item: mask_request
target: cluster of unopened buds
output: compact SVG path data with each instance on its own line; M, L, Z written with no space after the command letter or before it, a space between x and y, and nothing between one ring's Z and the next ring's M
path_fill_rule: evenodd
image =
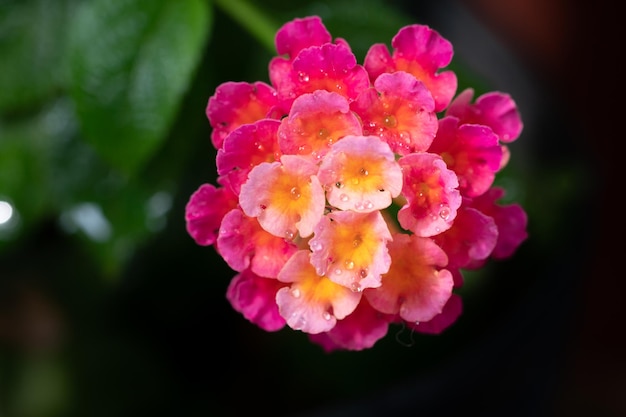
M516 105L509 95L495 91L475 98L472 88L457 94L457 75L445 68L452 61L452 44L428 26L416 24L402 28L392 39L391 50L384 44L373 44L360 66L345 39L333 39L318 16L294 19L281 27L275 37L277 55L269 62L269 82L226 82L218 86L205 109L212 129L211 141L216 150L217 184L203 184L192 194L186 208L187 231L199 245L211 245L235 272L225 295L235 310L266 331L277 331L286 326L304 332L327 351L368 349L386 335L391 325L402 324L413 331L435 334L450 326L462 312L461 297L453 291L463 284L463 270L479 269L489 260L510 257L527 236L527 214L518 204L499 204L505 190L494 185L495 176L510 160L506 144L518 139L523 125Z

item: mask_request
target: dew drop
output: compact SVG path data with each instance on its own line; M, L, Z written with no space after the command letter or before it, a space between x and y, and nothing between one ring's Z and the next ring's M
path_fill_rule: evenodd
M362 288L358 281L357 283L356 281L354 282L352 282L350 287L353 292L361 292L362 290Z
M335 187L339 188L340 189L344 187L344 184L343 183L338 181L338 182L335 183Z
M293 187L292 187L290 191L290 195L293 200L297 200L301 197L301 193L299 187L295 186Z
M307 145L306 144L298 146L298 153L302 155L311 153L312 151L312 149L310 145Z
M360 181L358 178L353 178L352 177L351 182L353 185L358 185Z
M315 252L320 251L323 249L323 246L321 242L317 241L310 241L310 246L311 250Z
M304 72L299 72L298 77L301 83L302 82L309 82L310 78L309 75Z
M343 271L342 269L338 268L337 269L336 268L334 272L335 274L336 275L341 275Z
M329 136L330 132L325 128L321 128L318 132L318 137L321 138L325 138Z
M295 298L299 298L301 295L301 291L297 288L295 288L291 290L291 295Z
M357 235L353 240L353 247L355 247L355 248L361 245L362 243L362 239L360 235Z
M367 277L368 273L368 270L365 268L364 268L359 271L359 275L362 279L363 278Z
M340 200L343 202L347 202L351 199L350 198L347 194L341 194L340 196Z
M384 117L384 123L386 127L392 128L396 126L397 124L397 120L395 116L391 115L388 115Z
M323 313L322 317L327 321L331 320L332 316L329 312L328 313L327 311Z
M367 200L363 202L364 208L368 210L371 210L374 206L372 202L368 200Z
M443 205L442 206L439 211L439 215L443 220L447 220L449 218L450 214L450 210L447 206Z
M369 173L367 169L362 167L361 169L360 167L359 174L363 176L367 176Z
M285 232L285 239L286 239L290 241L294 239L295 235L294 231L288 230Z
M344 263L346 269L350 270L354 269L355 265L355 263L351 260L346 260Z

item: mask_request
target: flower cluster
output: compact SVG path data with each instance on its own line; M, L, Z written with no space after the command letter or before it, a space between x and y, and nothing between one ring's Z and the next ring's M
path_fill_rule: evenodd
M490 259L508 258L526 238L527 215L518 204L500 205L504 190L493 185L495 176L506 164L510 156L506 144L518 139L523 127L518 110L510 95L494 91L475 98L472 88L457 94L457 75L445 69L453 57L452 45L431 27L417 24L404 27L392 38L391 51L384 43L371 46L360 66L345 39L333 39L319 17L313 16L289 21L278 30L275 40L277 55L269 62L269 83L225 82L217 87L205 110L212 129L211 141L216 150L217 184L203 184L192 194L186 208L187 231L199 245L212 246L236 273L226 292L231 305L246 318L266 331L276 331L286 326L307 333L310 339L328 351L369 349L387 333L391 324L401 323L418 332L439 333L455 321L461 312L461 299L453 290L463 284L462 269L478 269Z

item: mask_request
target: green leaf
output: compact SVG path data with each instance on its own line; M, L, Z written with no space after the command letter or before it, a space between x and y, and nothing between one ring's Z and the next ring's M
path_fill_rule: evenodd
M20 109L46 98L62 87L64 80L64 60L66 52L66 39L65 32L71 11L71 0L19 0L15 1L0 1L0 111Z
M128 174L132 174L153 154L168 133L201 55L208 36L211 20L210 9L204 0L183 0L179 1L157 0L95 0L84 4L77 14L71 32L70 64L72 77L72 92L84 136L109 163Z

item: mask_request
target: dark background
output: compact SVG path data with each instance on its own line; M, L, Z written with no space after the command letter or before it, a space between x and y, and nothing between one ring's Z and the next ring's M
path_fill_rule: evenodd
M12 201L20 218L0 229L0 417L89 416L238 416L264 414L279 416L445 416L462 413L484 416L626 416L624 272L617 272L624 245L621 203L624 96L621 63L623 24L609 2L509 0L424 1L232 2L240 12L251 4L258 14L248 22L221 1L201 3L210 16L191 70L180 77L186 86L169 104L171 120L154 139L153 148L135 162L124 143L88 133L122 121L101 97L99 118L86 119L89 112L79 79L86 79L77 41L81 1L0 1L0 148L0 198ZM349 41L360 63L372 42L388 42L401 26L416 22L430 25L453 43L461 86L474 86L478 92L499 90L510 93L518 105L526 128L512 147L512 162L500 178L509 199L522 203L529 216L529 238L511 259L491 263L485 270L468 274L462 293L465 310L459 320L439 336L427 336L394 327L369 351L325 353L300 333L287 328L275 333L263 332L232 309L224 297L232 272L212 249L197 246L184 230L184 205L199 184L215 181L215 165L204 108L215 87L226 80L267 81L267 64L273 54L262 35L264 22L277 26L310 13L320 15L332 35ZM76 208L87 201L101 208L112 232L101 239L80 228ZM136 0L136 12L151 8ZM118 147L116 153L104 150L111 143Z

